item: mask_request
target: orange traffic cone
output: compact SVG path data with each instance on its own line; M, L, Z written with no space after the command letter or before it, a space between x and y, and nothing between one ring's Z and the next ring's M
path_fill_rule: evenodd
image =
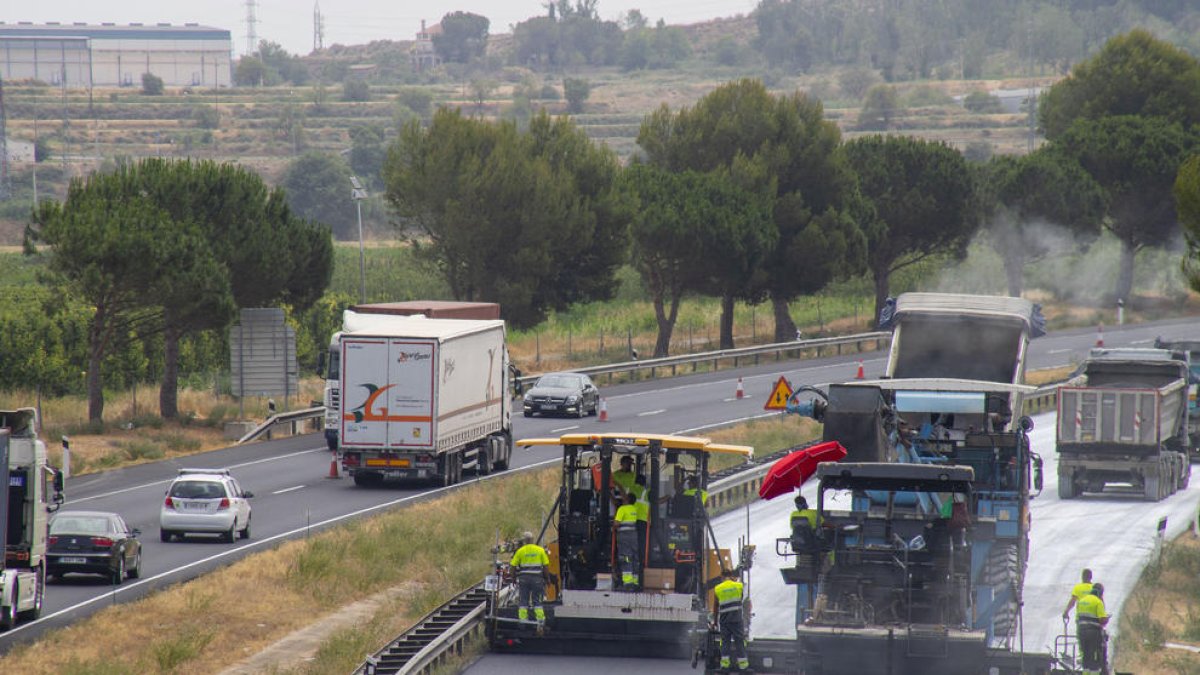
M598 406L598 422L608 422L608 413L606 401L604 398L600 398Z
M857 371L855 377L855 379L861 380L865 378L863 360L857 360Z
M1097 334L1097 338L1095 346L1098 348L1104 348L1103 328L1103 324L1101 321L1098 325Z
M338 471L337 456L336 452L332 454L330 468L329 473L326 478L334 479L338 479L341 477Z
M736 390L736 399L744 399L744 387L743 382L740 376L737 381Z

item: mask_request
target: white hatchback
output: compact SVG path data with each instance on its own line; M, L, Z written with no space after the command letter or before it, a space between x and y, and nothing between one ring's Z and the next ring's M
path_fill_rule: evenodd
M251 492L243 490L227 469L180 469L179 474L170 485L160 511L160 540L166 543L176 536L181 539L188 533L219 534L224 541L233 542L239 535L243 538L250 538L251 508L248 500L254 496Z

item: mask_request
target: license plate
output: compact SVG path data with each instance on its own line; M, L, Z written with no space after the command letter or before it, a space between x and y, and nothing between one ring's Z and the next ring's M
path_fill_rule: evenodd
M87 559L82 557L61 557L59 560L60 563L65 564L87 564Z
M207 505L200 503L194 503L186 505L187 510L196 511L203 511L207 510Z
M554 405L542 405L540 410L547 411L554 410L558 407Z

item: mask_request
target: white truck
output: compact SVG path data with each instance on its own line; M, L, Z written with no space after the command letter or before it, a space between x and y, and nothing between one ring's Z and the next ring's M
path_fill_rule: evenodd
M438 319L421 316L389 317L386 323L375 317L359 326L349 314L338 344L337 438L343 470L360 486L380 484L386 479L434 479L446 486L460 481L464 468L472 468L480 475L508 468L512 452L511 399L509 395L509 359L505 341L505 324L499 320Z
M63 475L48 465L45 445L38 437L38 416L33 408L0 411L0 538L5 544L3 559L0 563L0 630L12 629L19 620L36 620L41 613L46 585L46 557L49 517L63 502Z

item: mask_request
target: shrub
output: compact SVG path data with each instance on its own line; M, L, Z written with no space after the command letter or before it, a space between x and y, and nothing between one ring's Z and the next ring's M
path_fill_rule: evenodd
M205 129L215 129L219 128L220 122L220 115L218 110L214 106L201 105L193 108L191 116L197 127Z
M142 84L142 92L144 95L159 96L163 94L164 90L164 84L162 78L148 72L142 74L141 78Z
M591 88L590 83L586 80L574 78L565 78L563 84L564 93L568 103L567 112L573 114L578 114L582 112L584 104L589 97Z
M964 108L971 112L979 114L992 114L1005 112L1002 103L999 98L984 91L977 91L969 94L964 98L963 103Z
M428 90L416 87L407 87L400 90L396 97L396 102L406 107L419 116L424 117L429 117L432 111L433 96Z
M370 100L370 88L367 82L360 80L350 80L343 83L343 100L353 102L365 102Z

